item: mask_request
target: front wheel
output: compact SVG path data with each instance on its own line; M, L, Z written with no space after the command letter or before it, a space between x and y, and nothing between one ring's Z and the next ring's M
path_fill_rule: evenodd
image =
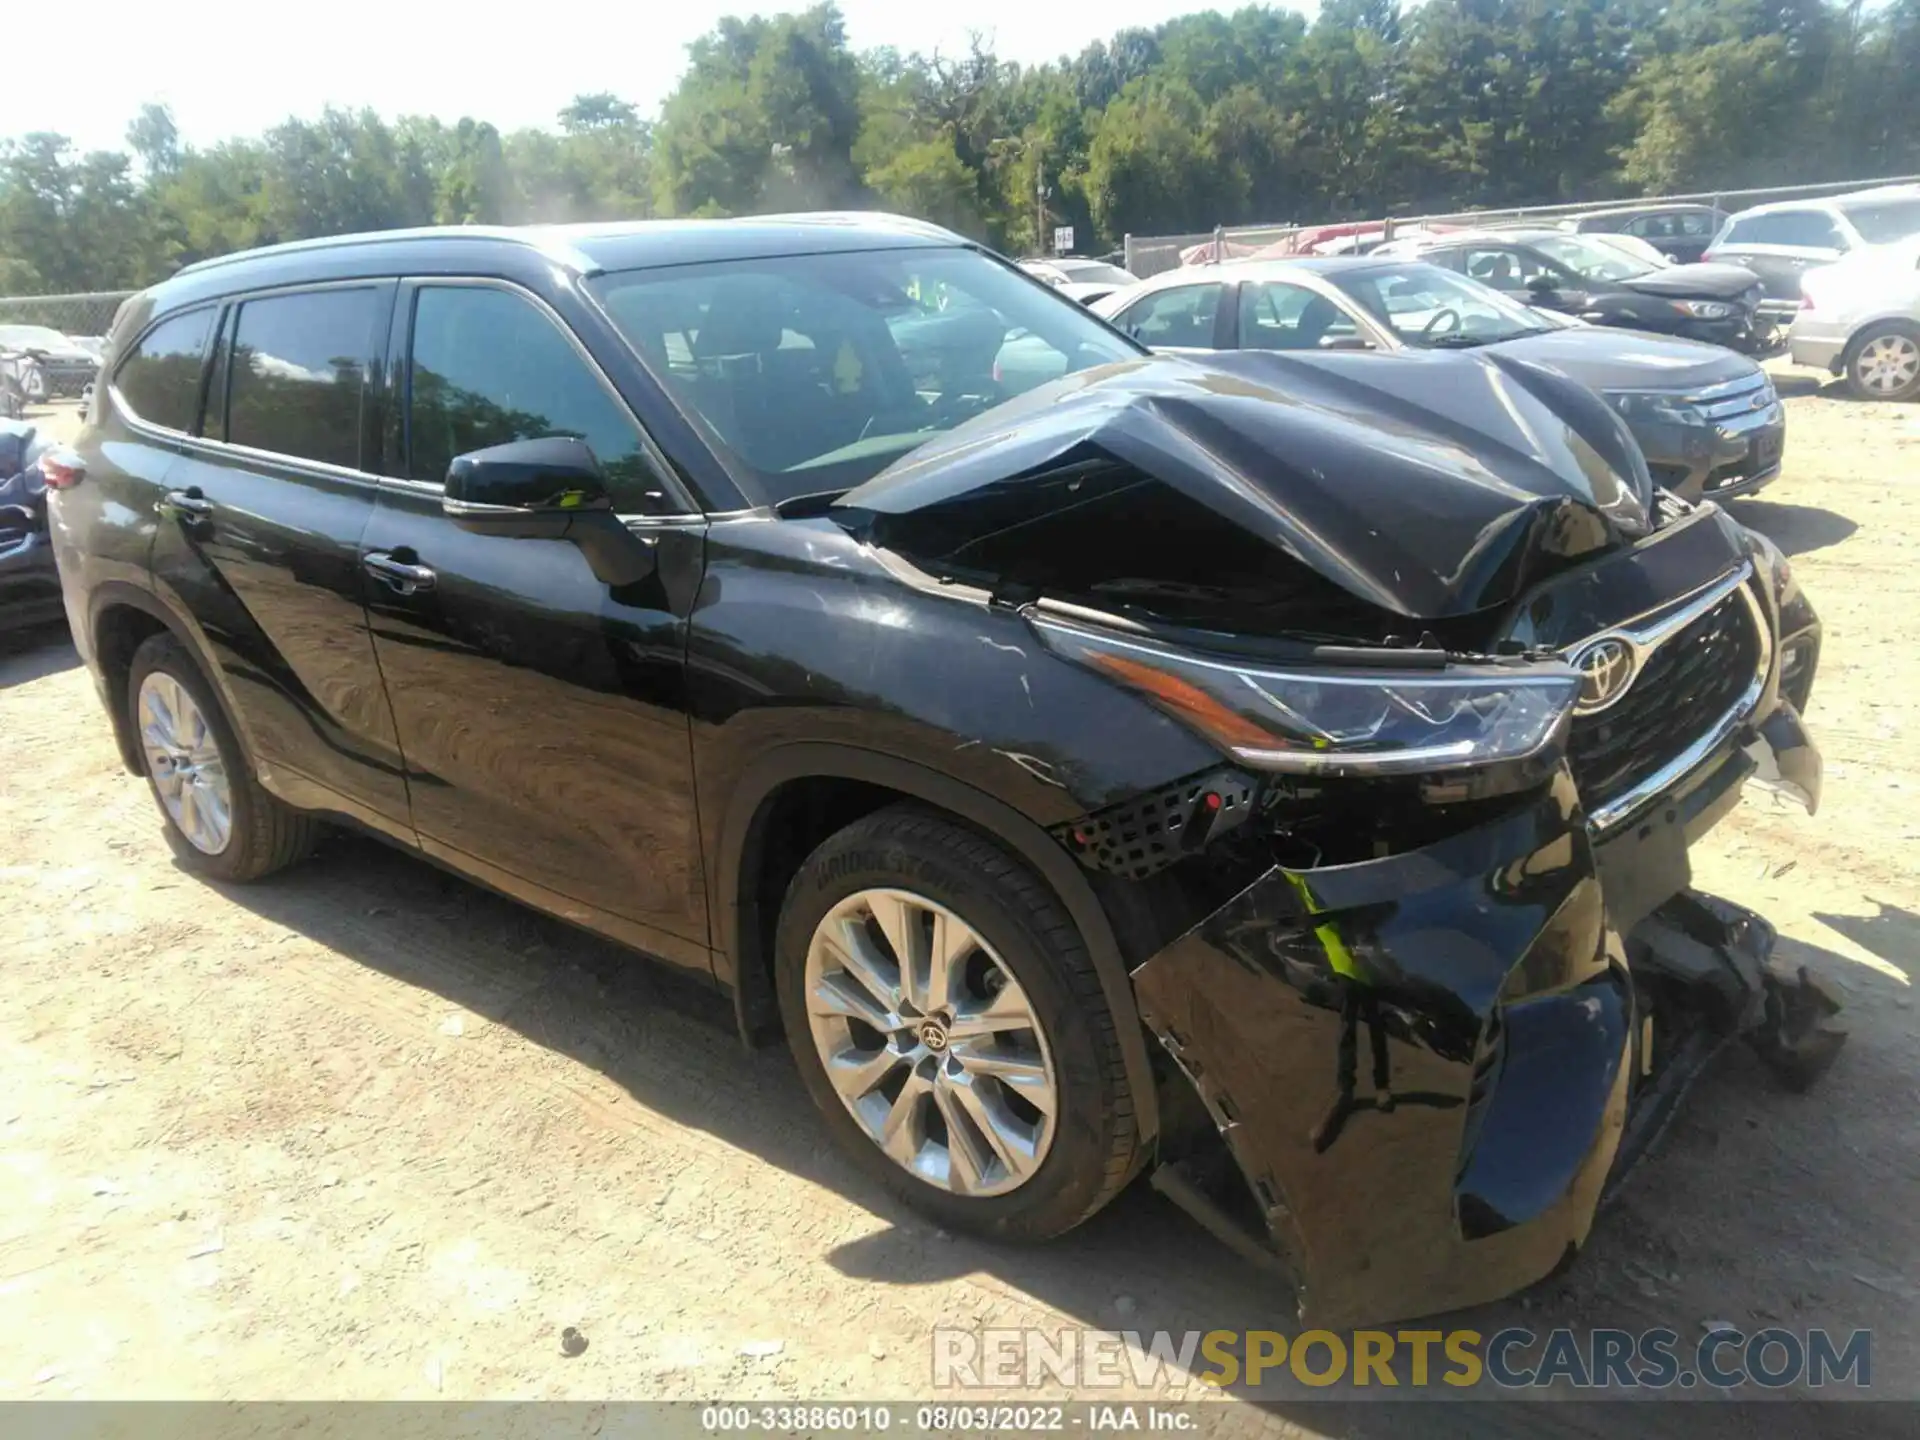
M1896 322L1868 329L1854 345L1846 369L1846 377L1850 388L1857 397L1868 400L1903 401L1920 396L1920 328Z
M187 649L170 633L147 638L134 653L128 679L130 718L140 746L144 771L164 821L168 842L184 866L211 878L239 882L263 878L305 856L317 835L317 822L270 795L255 779L207 679Z
M1134 1172L1139 1140L1115 1027L1084 943L1056 896L1021 863L987 838L925 811L900 806L879 812L833 835L808 858L788 889L776 936L776 981L788 1040L808 1089L844 1151L893 1193L947 1226L1001 1238L1040 1240L1068 1231L1106 1204Z

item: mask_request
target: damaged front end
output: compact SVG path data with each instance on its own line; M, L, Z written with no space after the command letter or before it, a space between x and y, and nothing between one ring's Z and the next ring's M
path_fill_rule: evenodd
M1490 1300L1541 1279L1577 1254L1603 1196L1648 1146L1710 1054L1741 1033L1797 1085L1833 1058L1829 995L1771 962L1772 931L1759 917L1692 892L1687 850L1757 780L1815 807L1820 760L1800 721L1818 659L1819 626L1781 556L1714 508L1654 502L1638 454L1603 404L1547 373L1453 356L1413 367L1260 357L1243 365L1097 371L935 443L839 502L869 541L1020 610L1046 649L1156 707L1217 747L1222 766L1091 810L1053 833L1091 871L1128 955L1139 1012L1164 1055L1157 1185L1245 1254L1290 1272L1306 1319L1324 1326L1411 1317Z

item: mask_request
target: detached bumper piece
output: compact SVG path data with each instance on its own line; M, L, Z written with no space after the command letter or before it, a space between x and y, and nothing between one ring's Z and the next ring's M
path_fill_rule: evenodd
M1688 1088L1723 1045L1742 1037L1790 1090L1805 1091L1831 1066L1847 1035L1831 1023L1842 1006L1832 987L1803 966L1790 966L1773 955L1776 932L1761 916L1730 902L1689 890L1665 902L1627 936L1626 947L1641 1002L1643 1026L1636 1038L1637 1084L1621 1149L1607 1189L1610 1198L1663 1132Z
M1814 978L1773 960L1773 930L1755 914L1690 891L1666 897L1621 940L1611 922L1584 818L1565 778L1536 804L1435 844L1390 857L1304 871L1275 867L1133 971L1146 1026L1202 1102L1226 1152L1165 1153L1156 1185L1249 1259L1275 1262L1295 1279L1304 1323L1333 1327L1426 1315L1499 1298L1563 1268L1583 1246L1598 1205L1661 1131L1690 1082L1725 1042L1743 1034L1790 1085L1805 1086L1830 1063L1843 1037L1828 1025L1838 1003Z

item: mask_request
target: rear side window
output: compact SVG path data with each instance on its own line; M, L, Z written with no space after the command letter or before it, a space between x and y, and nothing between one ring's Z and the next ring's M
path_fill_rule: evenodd
M373 289L334 289L251 299L240 308L229 367L226 438L233 443L278 454L349 468L360 467L362 393L365 369L385 291Z
M1224 288L1218 283L1170 287L1146 296L1114 317L1115 326L1142 343L1152 347L1212 348L1216 316Z
M1845 243L1830 218L1816 209L1775 212L1738 220L1733 223L1723 244L1769 244L1805 247L1840 248Z
M202 366L215 312L209 308L171 316L150 330L119 365L114 378L115 389L128 410L143 422L181 432L191 431L198 412Z
M647 459L637 426L553 321L524 297L488 286L422 287L415 305L410 376L410 475L417 480L443 483L454 456L519 440L564 436L585 440L607 478L617 512L646 513L661 509L660 482Z

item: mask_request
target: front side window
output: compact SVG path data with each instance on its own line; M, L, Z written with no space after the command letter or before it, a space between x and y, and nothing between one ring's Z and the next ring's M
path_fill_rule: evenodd
M1239 318L1240 348L1270 350L1316 350L1327 341L1358 336L1358 328L1340 306L1307 287L1281 282L1243 282L1240 291Z
M246 301L240 308L228 364L226 436L232 443L277 454L348 468L360 466L362 394L365 370L386 291L369 288L343 288L264 297Z
M602 467L617 512L637 514L660 510L661 483L646 455L638 427L551 318L524 296L489 286L427 286L418 291L414 310L409 388L409 475L418 480L443 484L451 461L461 454L515 441L563 436L584 440Z
M774 257L611 273L591 280L588 287L624 338L745 487L775 501L851 488L932 437L1043 383L1099 364L1138 357L1139 351L1076 304L976 250L954 246Z
M1483 284L1504 292L1525 291L1534 281L1543 276L1554 278L1554 273L1539 256L1517 248L1498 246L1468 248L1465 252L1463 268L1467 275Z
M1210 348L1214 342L1216 316L1224 287L1219 282L1171 287L1154 292L1120 312L1115 318L1116 327L1149 347Z
M148 332L119 365L114 378L115 389L133 415L146 423L185 433L191 430L198 412L202 365L215 311L207 307L167 318Z

